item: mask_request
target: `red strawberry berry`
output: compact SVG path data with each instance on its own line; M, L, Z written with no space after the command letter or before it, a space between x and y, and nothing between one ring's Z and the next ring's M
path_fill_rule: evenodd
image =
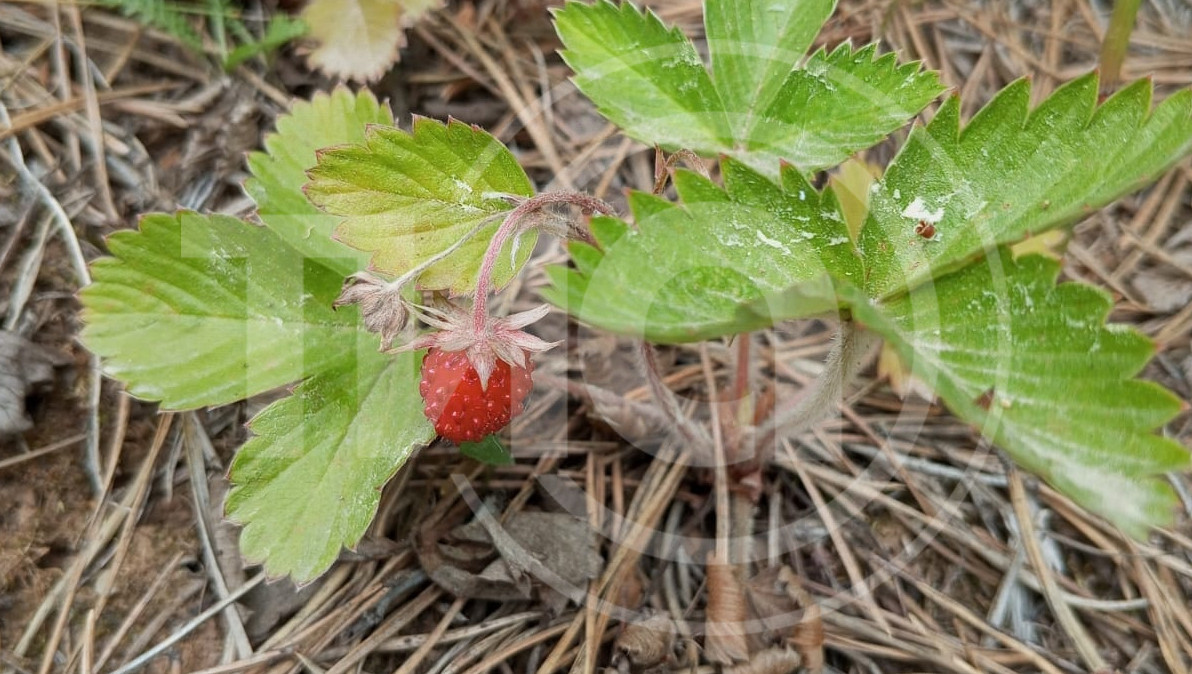
M481 386L480 377L464 351L445 351L431 347L423 361L421 372L420 392L425 402L424 412L439 435L458 444L462 442L477 442L508 425L512 418L523 412L523 402L532 388L532 363L527 354L526 367L514 366L498 358L486 388Z

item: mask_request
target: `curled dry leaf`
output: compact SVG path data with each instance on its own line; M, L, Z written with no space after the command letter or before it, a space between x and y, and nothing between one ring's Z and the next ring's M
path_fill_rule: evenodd
M724 668L725 674L795 674L802 665L803 661L798 652L785 648L771 648L754 655L749 662Z
M405 43L404 32L407 27L429 10L439 6L442 0L311 0L300 16L309 27L309 36L319 44L308 56L309 62L329 76L360 81L372 81L380 78L388 68L399 60L399 50Z
M31 391L53 381L54 367L66 364L68 360L64 355L32 342L14 333L0 331L0 436L24 432L33 426L25 407L25 400Z
M787 645L793 645L805 669L814 674L821 671L824 663L823 650L823 627L819 607L803 588L794 572L786 566L763 569L743 585L748 604L750 618L761 623L764 630L750 635L752 649L759 654L771 648L783 648Z
M706 564L706 579L708 596L706 614L705 656L711 662L727 665L748 661L751 653L746 633L747 609L744 592L734 566L716 560L713 552L709 552Z
M664 613L656 613L626 625L616 640L615 645L616 651L624 656L634 668L642 669L658 666L671 657L677 628L670 616Z
M824 667L824 629L821 613L818 604L808 601L803 617L799 624L795 627L791 642L797 652L801 655L806 671L812 674L820 674Z
M498 601L539 598L555 608L562 608L568 600L580 602L586 592L588 581L600 573L603 563L595 535L586 522L565 513L517 512L502 524L486 512L482 512L476 519L452 530L442 541L436 540L433 530L424 530L417 549L420 562L430 578L446 590L460 597Z

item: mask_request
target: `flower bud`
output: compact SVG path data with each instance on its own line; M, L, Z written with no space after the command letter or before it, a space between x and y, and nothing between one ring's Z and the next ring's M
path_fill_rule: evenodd
M396 338L405 328L409 322L410 312L405 300L401 295L401 289L392 287L388 283L364 272L352 275L346 279L340 295L332 305L337 308L355 304L359 306L365 327L371 332L380 334L382 350L388 350Z

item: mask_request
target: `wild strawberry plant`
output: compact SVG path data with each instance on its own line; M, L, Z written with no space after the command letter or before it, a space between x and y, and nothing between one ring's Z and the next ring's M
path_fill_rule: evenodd
M1170 520L1175 500L1161 474L1189 467L1188 450L1155 432L1179 411L1180 401L1158 385L1134 379L1155 348L1133 329L1105 323L1112 302L1099 288L1057 281L1058 263L1014 244L1067 226L1155 178L1192 150L1192 91L1181 91L1152 107L1150 82L1134 82L1100 104L1095 74L1072 81L1031 109L1029 80L1014 82L964 124L956 95L943 100L927 125L916 125L885 172L869 189L864 210L843 207L833 187L816 189L811 178L900 129L944 92L936 74L868 46L806 52L834 7L832 0L706 0L707 64L691 40L647 11L603 1L568 3L555 19L577 85L626 135L676 153L660 167L677 194L632 192L626 214L584 193L537 192L511 152L487 132L459 122L417 118L403 131L369 93L339 91L296 106L248 163L261 225L196 213L145 215L138 230L112 235L111 256L93 264L94 285L84 291L85 341L133 393L176 410L223 404L300 381L291 394L259 413L232 467L227 515L243 524L242 551L274 573L309 581L359 540L375 513L381 487L410 456L439 433L489 461L506 458L492 438L525 404L534 354L554 346L525 331L547 308L504 317L492 315L488 298L522 270L540 234L568 239L572 265L551 268L545 299L590 326L655 342L688 342L730 336L828 312L841 316L840 347L824 376L838 376L858 335L876 336L955 413L1053 486L1137 537ZM672 165L693 154L720 157L715 177ZM758 438L773 437L785 419L776 417L755 428ZM563 217L560 206L577 206L588 218Z

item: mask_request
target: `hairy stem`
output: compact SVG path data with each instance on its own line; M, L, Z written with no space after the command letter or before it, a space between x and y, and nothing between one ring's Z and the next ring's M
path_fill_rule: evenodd
M523 219L547 206L555 204L567 204L580 207L584 212L611 215L614 211L611 206L602 200L587 194L572 192L552 192L537 195L522 202L507 214L488 246L480 268L474 303L474 327L477 332L482 331L487 321L487 299L492 287L492 274L499 255L506 242L512 237L521 233L521 224Z
M850 319L841 322L834 347L828 356L824 369L810 392L792 405L779 408L766 422L759 427L757 435L759 452L772 445L780 429L787 436L798 436L829 416L836 410L844 390L864 365L877 339L874 334L859 330Z
M698 173L703 177L710 179L710 175L702 159L696 154L690 150L679 150L667 157L659 146L655 146L655 180L652 192L655 195L661 195L670 177L670 170L681 162L686 163L690 168Z
M744 425L753 423L753 407L755 403L750 386L752 377L752 333L738 334L734 378L729 402L732 406L732 417L725 429L731 439L729 445L730 457L734 463L741 461L746 437L742 432ZM747 488L741 475L734 473L734 478L737 483L731 493L730 511L731 519L731 537L730 556L733 564L740 566L743 574L748 571L747 567L753 531L753 515L759 491ZM754 479L761 466L757 461L756 451L752 451L748 459L752 475L749 479ZM747 397L750 405L745 407ZM743 416L743 412L748 412L748 417Z

